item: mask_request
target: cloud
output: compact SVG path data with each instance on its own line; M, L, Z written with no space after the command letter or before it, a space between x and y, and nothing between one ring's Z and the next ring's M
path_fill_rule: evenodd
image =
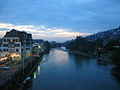
M49 25L53 27L60 27L69 28L77 32L89 32L93 33L98 31L98 29L104 30L118 26L120 22L120 16L119 18L120 12L120 0L34 0L36 1L30 0L14 0L14 2L11 2L11 0L0 0L0 21L3 22L8 22L16 24L16 23L27 24L40 24L41 31L42 30L46 29L46 26L43 25ZM80 31L81 29L85 31Z
M88 35L91 33L86 33L74 32L70 30L62 28L58 28L54 27L50 28L52 27L48 27L44 25L20 25L5 23L0 23L0 37L3 37L6 32L12 30L10 29L15 29L21 31L25 31L29 33L32 33L34 39L35 38L40 38L50 40L59 40L63 41L74 38L77 36L83 36Z
M0 31L0 37L3 37L5 35L6 31Z

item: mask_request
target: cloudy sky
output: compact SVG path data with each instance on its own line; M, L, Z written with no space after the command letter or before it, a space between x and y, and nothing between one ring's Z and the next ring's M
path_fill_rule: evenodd
M6 31L9 31L14 28L15 29L22 31L26 31L33 34L33 38L39 38L48 40L52 41L53 40L61 42L67 40L69 40L76 37L76 36L83 35L83 36L102 31L109 29L115 28L119 26L120 26L120 0L0 0L0 37L3 37Z

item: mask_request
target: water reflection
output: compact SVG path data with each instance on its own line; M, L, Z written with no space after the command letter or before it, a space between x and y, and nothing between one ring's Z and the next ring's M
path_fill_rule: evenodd
M36 79L37 75L36 71L35 73L34 71L34 79Z
M57 50L52 49L52 54L51 52L47 55L44 57L43 58L42 62L46 63L49 59L49 63L53 63L60 66L60 65L64 65L67 64L69 59L68 58L68 53L66 52L60 51L62 50L56 49Z
M77 55L69 54L69 61L70 59L73 60L76 67L79 68L83 67L85 65L89 66L89 65L91 61L89 60L93 58L87 57L85 57Z
M113 64L107 63L109 62L105 62L98 60L96 60L96 63L100 66L102 66L102 69L107 70L108 70L112 73L110 73L112 77L113 75L113 79L114 77L115 79L118 83L120 86L120 66L118 66Z
M38 75L40 75L40 66L38 66Z
M15 90L31 90L33 85L33 81L36 79L38 78L36 77L39 77L41 69L41 66L39 64L36 69L31 75L30 78L31 76L31 81L30 79L29 83L27 83L23 86L20 88Z
M40 64L39 66L37 66L36 70L33 74L33 78L36 79L40 74L41 68Z
M112 66L102 66L96 63L96 60L91 58L83 57L77 55L69 54L66 51L58 49L52 49L49 54L48 54L43 57L42 62L38 66L35 71L32 75L31 87L26 88L26 90L120 90L120 85L116 83L115 79L119 81L119 76L113 75L113 71L112 73L110 72L115 70L110 67Z
M120 66L116 66L112 68L112 72L111 72L113 76L120 85Z

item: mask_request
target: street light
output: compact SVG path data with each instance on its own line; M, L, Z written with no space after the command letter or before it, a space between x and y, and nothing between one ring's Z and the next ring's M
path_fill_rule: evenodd
M12 59L11 54L13 50L12 50L15 46L13 45L15 45L13 41L12 43L12 40L8 43L8 47L11 49L9 50L10 56L9 61L10 65L9 63L10 67L10 88L12 85Z

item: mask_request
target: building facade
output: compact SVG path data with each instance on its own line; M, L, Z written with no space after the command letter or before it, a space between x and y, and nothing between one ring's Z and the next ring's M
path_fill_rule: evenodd
M27 33L27 32L22 31L18 31L14 29L10 30L12 31L7 32L5 36L2 38L2 42L1 49L3 52L12 52L20 54L24 53L28 50L31 50L32 48L33 43L32 39L32 35Z

